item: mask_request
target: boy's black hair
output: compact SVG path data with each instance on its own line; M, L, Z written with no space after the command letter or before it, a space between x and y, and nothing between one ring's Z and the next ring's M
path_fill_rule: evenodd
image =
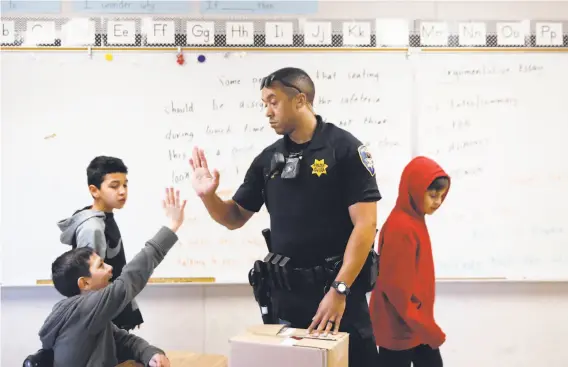
M97 156L92 160L87 168L87 176L88 186L93 185L99 189L100 189L106 175L114 173L122 173L127 174L128 170L127 168L121 159L115 157L103 156Z
M429 186L427 189L428 191L432 190L436 191L440 191L448 187L449 183L449 178L446 176L440 176L442 177L437 177Z
M80 277L87 277L91 276L90 269L90 258L95 251L89 247L82 247L67 251L58 257L52 264L52 279L54 286L58 291L58 292L67 297L71 297L80 294L80 290L77 282Z

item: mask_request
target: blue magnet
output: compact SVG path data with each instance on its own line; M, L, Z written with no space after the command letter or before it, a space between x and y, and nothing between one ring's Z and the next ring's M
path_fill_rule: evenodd
M203 55L199 55L197 59L199 61L197 62L203 63L205 61L206 57Z

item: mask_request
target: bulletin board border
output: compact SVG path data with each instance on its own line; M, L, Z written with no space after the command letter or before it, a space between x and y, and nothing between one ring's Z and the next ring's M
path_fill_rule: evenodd
M404 25L385 29L378 25L382 20L373 18L361 19L279 19L237 18L209 19L173 16L149 16L130 14L128 15L107 15L82 17L94 24L93 39L86 44L70 45L61 37L62 29L71 21L77 19L72 17L24 15L2 17L2 23L12 23L14 34L13 42L4 42L4 36L0 46L13 47L27 47L26 40L28 29L35 22L53 22L56 36L50 37L51 41L36 45L40 47L50 47L57 48L71 46L142 48L187 47L205 49L213 48L250 49L263 48L278 49L346 49L370 49L400 47L442 48L479 48L516 49L520 47L527 48L568 48L568 20L556 20L552 21L533 19L524 21L494 20L469 20L465 21L432 19L408 20L402 19ZM111 21L126 22L133 22L135 34L128 44L120 44L109 40L109 25ZM148 37L149 30L145 25L147 21L158 22L172 22L175 29L170 42L155 43ZM267 40L267 25L271 23L290 23L292 28L292 40L286 44L273 44ZM211 24L212 44L196 44L188 41L188 22L203 24ZM251 24L250 42L246 44L234 44L228 38L228 24ZM328 41L317 44L311 44L306 41L306 29L309 22L317 23L332 31ZM506 44L499 41L503 24L513 24L524 29L524 40L515 44ZM354 45L349 44L346 25L363 23L368 25L367 41ZM464 27L483 27L482 41L474 45L459 39L470 31L464 31ZM552 26L559 26L562 34L556 34L557 44L547 44L542 38L550 35ZM433 27L442 27L445 35L437 43L426 39L436 31ZM393 42L392 33L405 32ZM547 27L548 34L544 35L543 27Z

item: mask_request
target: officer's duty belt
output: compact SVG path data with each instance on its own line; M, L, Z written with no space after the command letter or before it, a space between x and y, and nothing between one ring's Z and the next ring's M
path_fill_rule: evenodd
M336 276L339 269L338 264L342 260L341 256L327 259L325 265L319 265L308 268L293 268L289 266L290 258L284 256L279 254L269 253L264 260L255 262L254 271L260 273L262 277L266 280L270 288L274 290L280 289L289 291L296 290L305 290L316 287L325 287L329 285Z

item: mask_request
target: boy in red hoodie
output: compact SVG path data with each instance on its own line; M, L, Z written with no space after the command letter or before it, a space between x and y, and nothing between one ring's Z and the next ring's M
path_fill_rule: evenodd
M445 334L436 323L434 317L435 281L434 263L430 239L425 221L425 215L434 213L444 201L450 186L450 179L446 172L434 161L425 157L416 157L404 168L399 187L399 195L395 206L382 228L379 237L380 268L376 286L371 294L370 311L376 341L379 348L379 367L410 367L412 362L414 367L440 367L444 365L438 348L445 342Z

